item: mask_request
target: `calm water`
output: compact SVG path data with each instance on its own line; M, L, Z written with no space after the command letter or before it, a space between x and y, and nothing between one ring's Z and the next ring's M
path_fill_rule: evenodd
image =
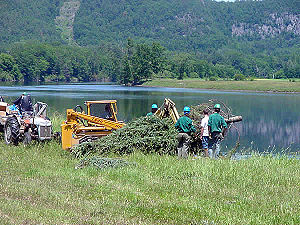
M118 101L118 108L119 112L118 116L120 120L128 121L134 118L145 115L150 109L151 104L155 103L161 105L165 97L168 97L174 101L179 112L186 105L194 105L200 103L206 102L210 99L219 99L232 108L233 115L243 115L243 122L237 123L236 125L241 135L241 144L242 148L246 148L251 147L260 151L275 148L280 150L284 148L288 148L293 151L300 151L300 94L278 94L256 93L221 91L201 90L174 88L131 87L127 87L115 85L91 84L73 84L71 85L61 85L19 86L0 86L0 95L4 96L6 101L10 102L20 95L25 91L31 94L33 101L42 101L47 103L50 107L50 112L58 111L65 114L66 108L73 108L78 104L83 105L84 100L92 100L115 99ZM237 139L237 132L232 129L230 133L222 145L223 150L232 147Z

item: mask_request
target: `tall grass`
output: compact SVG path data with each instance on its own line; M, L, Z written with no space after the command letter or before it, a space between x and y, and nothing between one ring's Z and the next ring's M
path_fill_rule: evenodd
M144 155L140 153L124 156L127 161L134 162L131 166L114 169L100 170L93 168L74 169L79 161L71 157L69 153L62 150L60 144L54 141L43 143L35 143L30 146L6 146L1 140L0 145L0 224L192 224L299 224L300 210L299 206L300 196L300 165L299 160L284 157L276 158L269 156L254 156L247 160L211 160L203 158L196 160L179 160L175 157L170 156Z
M50 115L49 116L50 118L52 123L53 131L56 132L61 132L61 126L62 122L66 120L66 115L62 115L62 114L58 112L54 112Z
M66 151L62 150L60 143L55 141L45 142L34 142L28 146L7 146L0 138L0 224L299 224L300 206L300 162L296 159L290 159L284 156L279 157L255 155L246 160L211 160L204 158L197 159L179 160L174 156L144 155L139 152L122 157L127 161L132 162L129 166L116 169L107 169L101 170L94 168L75 169L79 162ZM54 113L51 118L55 131L60 131L60 125L65 116Z

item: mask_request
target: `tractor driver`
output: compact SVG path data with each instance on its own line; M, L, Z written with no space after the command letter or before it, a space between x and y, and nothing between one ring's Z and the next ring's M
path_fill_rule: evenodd
M104 111L101 115L102 118L106 119L110 119L112 117L110 109L110 105L108 104L106 104L105 107Z
M13 102L13 104L15 104L18 108L20 112L20 113L29 112L33 112L32 102L31 99L30 95L28 95L25 91L18 99Z

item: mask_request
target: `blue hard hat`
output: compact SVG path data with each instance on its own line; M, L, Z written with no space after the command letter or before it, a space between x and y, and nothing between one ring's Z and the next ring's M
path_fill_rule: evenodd
M27 93L25 92L23 92L23 95L27 95Z
M158 108L157 104L152 104L152 109L157 109Z
M190 108L186 106L185 106L183 111L186 112L190 112Z
M220 104L215 104L214 109L220 109L221 108Z

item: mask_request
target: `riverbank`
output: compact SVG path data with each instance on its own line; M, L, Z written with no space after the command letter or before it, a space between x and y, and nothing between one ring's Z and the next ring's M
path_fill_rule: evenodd
M221 90L248 91L261 92L281 92L294 93L292 92L300 93L300 81L296 80L295 82L291 82L287 80L263 79L256 80L250 81L230 81L224 80L212 81L208 81L197 79L186 79L182 80L172 79L156 79L147 82L142 85L143 86L164 87L185 88L210 89Z
M29 146L6 146L1 138L0 143L0 224L137 224L284 224L297 224L299 220L299 207L300 195L299 188L300 166L299 160L284 158L263 157L257 156L250 159L237 161L229 160L211 160L203 158L196 160L179 160L175 157L137 154L121 157L134 165L116 169L110 169L100 170L93 168L74 169L79 161L71 157L69 153L62 150L60 145L54 141L48 143Z

